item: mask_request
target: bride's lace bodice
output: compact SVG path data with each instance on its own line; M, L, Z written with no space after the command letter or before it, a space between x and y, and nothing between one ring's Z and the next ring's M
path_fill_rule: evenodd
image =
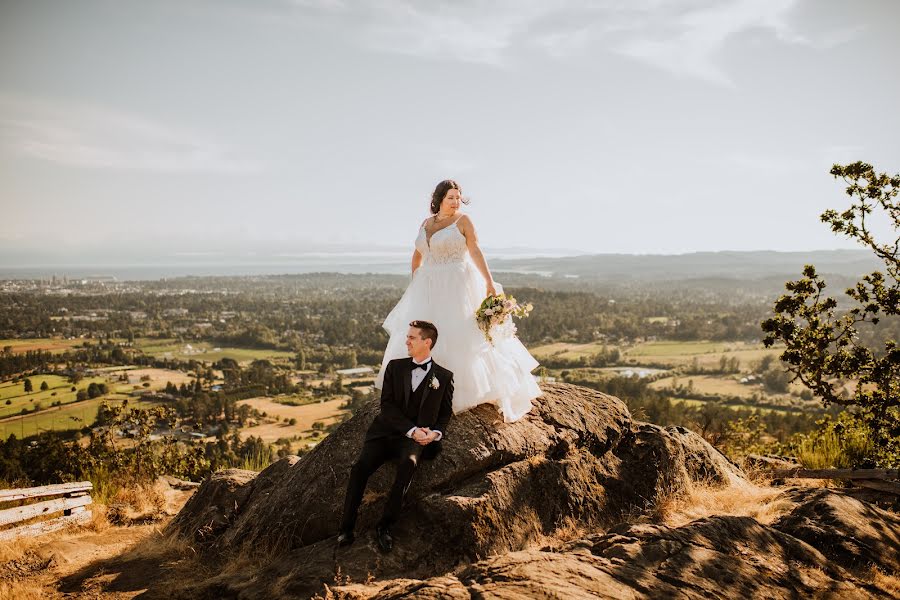
M458 229L457 223L453 223L443 229L436 231L428 241L424 225L420 229L414 245L424 259L424 264L444 264L460 262L464 261L468 252L465 237Z

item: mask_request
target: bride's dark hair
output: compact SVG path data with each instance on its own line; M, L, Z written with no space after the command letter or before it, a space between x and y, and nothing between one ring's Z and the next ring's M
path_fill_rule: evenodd
M462 197L462 191L459 185L453 180L448 179L440 182L436 187L432 195L430 206L430 210L431 214L436 214L439 212L441 203L449 190L454 189L458 190L460 194L460 201L464 204L469 205L469 199Z

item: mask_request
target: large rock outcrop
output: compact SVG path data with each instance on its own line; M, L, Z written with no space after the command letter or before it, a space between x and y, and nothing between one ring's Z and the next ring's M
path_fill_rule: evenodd
M394 529L398 547L389 556L378 555L367 541L366 532L378 518L395 470L388 464L372 477L356 529L361 540L337 556L345 576L356 578L409 576L428 577L496 554L519 550L553 536L559 528L600 529L616 524L626 516L652 509L661 498L680 491L697 479L725 483L742 479L742 472L697 435L683 428L665 428L633 422L625 405L614 397L574 385L544 385L544 394L525 418L513 424L504 423L495 408L487 404L455 417L448 430L443 452L433 461L423 463L415 477L401 523ZM298 596L334 578L335 562L333 547L350 468L359 453L365 432L378 410L378 402L372 402L295 464L280 460L249 481L245 472L216 476L207 481L170 527L173 531L196 539L212 553L269 553L286 559ZM286 576L275 560L271 565L279 578ZM290 558L303 555L302 569Z
M826 489L801 489L786 490L784 497L795 503L794 509L774 523L775 528L814 546L833 562L855 570L863 570L874 565L886 573L900 573L900 516L849 496Z
M330 598L502 598L557 597L658 598L679 594L688 598L810 597L882 598L887 596L863 581L867 567L894 568L896 559L883 559L898 538L893 517L835 493L788 492L793 507L776 525L763 525L748 517L723 516L701 519L677 528L643 523L663 499L688 489L694 482L746 486L742 471L697 435L685 429L634 422L624 404L616 398L581 387L557 384L543 386L544 394L524 419L507 425L492 406L483 405L453 418L440 456L418 468L401 521L395 526L395 551L383 555L375 549L370 529L378 518L395 471L387 464L371 478L357 527L357 542L348 548L336 548L335 539L350 468L361 447L364 434L379 408L372 402L306 455L278 461L255 477L243 471L221 473L207 480L170 526L172 532L190 538L211 557L240 556L245 568L228 570L185 591L191 598L307 598L319 593ZM873 534L850 546L838 542L858 520L869 518ZM820 525L835 542L822 545ZM824 525L816 515L840 513Z
M657 525L621 525L604 534L590 535L557 551L528 550L500 555L465 567L456 572L424 580L399 579L387 582L334 586L324 596L330 600L388 600L411 599L424 600L486 598L562 598L657 599L661 598L710 599L784 598L887 599L895 596L862 581L806 543L747 517L715 516L674 528Z

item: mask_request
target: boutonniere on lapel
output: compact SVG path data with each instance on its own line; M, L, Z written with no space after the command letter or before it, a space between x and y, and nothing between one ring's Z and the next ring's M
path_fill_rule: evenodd
M438 389L440 386L439 382L436 376L436 375L431 378L429 385L432 389Z

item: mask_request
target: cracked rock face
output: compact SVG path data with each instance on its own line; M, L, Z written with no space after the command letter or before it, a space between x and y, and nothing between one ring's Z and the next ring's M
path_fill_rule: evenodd
M370 479L357 527L357 543L334 553L334 543L351 465L358 456L366 430L379 409L377 401L369 404L295 464L280 460L258 475L255 481L239 483L220 476L205 482L171 527L181 534L197 538L196 526L212 519L218 525L203 532L203 540L212 552L270 552L276 557L267 567L239 581L216 582L247 597L266 597L265 581L280 580L279 592L304 597L321 590L323 582L333 582L337 563L343 575L359 582L369 577L426 579L494 555L519 551L552 538L560 528L575 527L596 532L620 522L622 518L654 507L661 498L684 489L693 480L727 483L744 479L740 469L691 431L633 422L625 405L616 398L589 389L563 384L549 384L526 417L515 423L504 423L494 407L483 405L454 417L448 429L442 453L433 461L423 463L415 475L400 522L395 526L395 551L388 555L377 554L369 540L371 527L378 518L394 475L394 465L386 464ZM228 496L221 488L234 489L232 507L223 507L221 517L199 498Z
M854 498L825 489L797 489L785 492L785 497L796 503L794 509L774 524L777 529L813 545L832 561L854 569L865 569L874 565L886 573L900 572L900 516Z
M578 598L643 599L672 598L704 599L715 598L805 598L822 597L848 599L889 598L893 596L861 581L806 543L747 517L717 516L698 520L677 528L654 525L619 526L605 534L592 535L556 552L532 550L510 553L472 564L452 574L423 580L401 579L369 585L346 585L332 588L327 596L330 600L372 599L517 598Z

